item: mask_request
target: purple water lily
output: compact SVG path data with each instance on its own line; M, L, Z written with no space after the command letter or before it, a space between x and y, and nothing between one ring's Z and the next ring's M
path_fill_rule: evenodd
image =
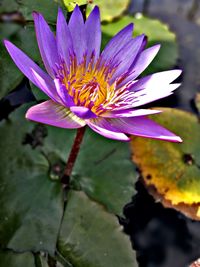
M47 73L45 72L11 42L5 40L5 45L14 62L29 80L49 96L49 100L30 108L25 117L30 120L63 128L79 128L87 125L96 132L108 138L125 141L130 141L128 134L177 142L181 142L181 138L175 135L145 116L157 113L161 111L148 109L137 109L139 106L170 95L181 84L171 83L181 74L181 70L174 70L157 73L138 79L137 78L151 62L158 52L160 45L145 49L147 39L144 35L132 38L133 24L127 26L111 39L100 55L101 37L99 7L95 7L85 23L77 5L71 16L68 25L60 8L58 12L56 38L41 14L34 12L33 14L38 45Z

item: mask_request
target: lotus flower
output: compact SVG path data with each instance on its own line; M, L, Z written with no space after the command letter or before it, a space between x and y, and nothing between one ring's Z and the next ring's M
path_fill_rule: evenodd
M40 13L33 12L37 40L42 59L47 72L44 71L11 42L5 40L5 45L10 55L17 66L29 80L43 91L51 99L30 108L26 114L26 119L62 128L79 128L87 125L96 132L108 138L125 141L130 141L129 134L133 135L177 142L181 142L181 138L170 132L147 117L147 115L158 113L161 111L148 109L138 109L139 106L170 95L180 85L176 83L170 84L181 74L181 70L171 70L150 75L143 78L137 78L151 62L158 52L160 45L145 49L147 39L144 34L133 38L133 24L128 25L112 38L103 51L100 54L101 38L99 7L95 7L85 22L78 6L75 7L68 24L60 8L58 12L56 37L52 32L46 21Z

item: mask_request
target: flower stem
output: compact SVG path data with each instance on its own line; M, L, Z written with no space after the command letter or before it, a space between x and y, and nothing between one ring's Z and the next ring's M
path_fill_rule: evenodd
M61 179L62 184L66 187L67 186L69 185L69 182L72 171L77 157L79 152L80 148L84 135L86 127L81 127L83 128L78 128L77 131L75 139L67 161L63 176Z

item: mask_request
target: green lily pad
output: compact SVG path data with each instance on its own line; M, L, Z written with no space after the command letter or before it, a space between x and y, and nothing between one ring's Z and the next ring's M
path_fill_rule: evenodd
M34 11L36 11L42 13L46 20L54 25L56 21L58 9L59 4L61 0L57 1L51 0L33 0L35 1L29 0L20 0L20 2L19 9L27 21L28 20L33 20L32 13Z
M116 18L121 16L126 9L127 11L128 6L130 2L129 0L123 0L125 1L117 0L96 0L92 1L88 1L87 9L87 13L89 16L89 14L94 7L95 5L99 6L101 14L101 20L109 22Z
M0 27L1 31L0 38L0 53L1 61L4 63L0 65L0 99L18 86L22 80L24 76L23 75L16 66L5 48L2 43L3 40L6 39L10 40L12 42L31 57L34 61L41 62L39 51L37 45L35 36L34 27L30 25L25 28L19 25L13 24L2 24Z
M52 254L54 253L63 210L62 191L60 183L49 179L49 166L46 159L38 149L34 149L29 145L24 145L27 138L27 133L31 132L36 125L26 121L24 117L25 112L24 107L17 110L17 112L13 113L10 120L1 122L0 127L0 148L2 155L0 163L0 216L1 220L0 229L0 243L2 247L6 247L18 251L25 251L29 250L34 251L47 251Z
M0 267L36 267L35 264L34 258L33 254L29 252L23 253L16 253L9 251L2 251L1 249L0 254Z
M108 213L99 205L91 200L82 192L70 192L68 202L62 223L58 245L58 250L62 256L68 260L75 267L109 267L117 264L118 267L133 267L138 266L135 259L135 254L131 248L131 245L127 235L125 235L120 228L116 217Z
M162 108L163 113L152 117L157 121L157 122L178 135L183 139L183 143L181 144L167 142L136 137L132 138L131 146L133 153L133 160L138 166L141 171L144 183L152 194L166 205L177 209L194 219L200 220L200 137L200 126L198 118L190 113L174 109Z
M89 197L102 204L111 212L117 214L122 214L122 210L124 205L131 200L131 198L135 192L134 184L137 179L138 175L130 159L129 147L127 143L110 140L98 135L88 128L86 131L79 155L72 174L72 182L74 187L84 191ZM75 131L71 130L60 129L53 127L48 127L48 136L45 140L43 149L48 156L52 151L60 157L64 163L66 162L67 156L73 143Z
M158 54L154 60L150 65L145 73L146 74L169 69L175 65L178 58L178 51L175 34L169 30L168 26L158 20L144 17L142 15L137 17L125 16L120 19L120 20L110 23L106 25L102 25L103 37L102 46L103 48L112 36L113 36L124 27L131 23L134 23L134 36L136 36L144 33L148 38L148 47L157 44L161 44L161 48Z

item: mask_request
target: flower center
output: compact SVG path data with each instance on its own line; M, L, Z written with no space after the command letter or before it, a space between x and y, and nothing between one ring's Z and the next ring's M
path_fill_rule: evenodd
M83 106L91 109L94 113L98 115L107 110L114 108L115 103L121 94L124 90L120 90L116 91L116 83L111 84L109 83L115 71L115 68L111 68L109 65L105 65L101 64L101 58L94 64L94 58L92 58L88 64L85 56L82 63L78 65L75 57L72 57L70 67L68 71L64 64L60 68L59 72L61 81L65 86L69 94L73 99L75 105L79 106Z

